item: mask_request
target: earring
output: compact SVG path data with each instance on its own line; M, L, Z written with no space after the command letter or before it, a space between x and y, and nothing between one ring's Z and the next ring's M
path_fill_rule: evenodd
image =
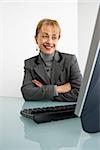
M36 47L36 51L40 50L39 49L37 44Z

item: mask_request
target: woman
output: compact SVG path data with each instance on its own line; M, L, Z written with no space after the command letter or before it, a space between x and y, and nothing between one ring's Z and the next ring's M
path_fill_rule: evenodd
M71 101L69 102L77 101L77 98L79 91L81 83L81 79L82 79L76 57L74 55L62 53L56 50L57 44L61 35L61 30L59 25L57 21L56 20L48 19L42 19L38 24L36 30L35 37L36 43L38 46L40 50L39 55L33 57L26 60L25 61L25 65L24 70L25 68L23 84L21 88L22 94L25 100L43 100L62 101Z

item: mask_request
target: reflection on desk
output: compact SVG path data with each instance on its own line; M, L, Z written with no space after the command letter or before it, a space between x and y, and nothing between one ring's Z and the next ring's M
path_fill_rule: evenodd
M62 147L77 147L77 145L79 141L81 131L80 130L79 126L80 124L78 120L76 119L74 119L75 124L74 128L72 128L70 127L73 122L70 118L70 121L66 120L53 122L51 123L40 124L37 125L36 123L29 119L22 117L21 116L21 120L24 124L24 133L25 138L32 141L37 142L40 144L42 149L45 150L49 150L49 147L50 149L52 145L52 150L57 150Z
M46 123L41 124L37 124L33 121L30 119L23 117L20 115L20 111L24 108L40 107L49 106L61 105L65 103L58 103L60 102L55 103L51 102L24 102L24 100L20 98L5 98L1 97L0 100L0 150L90 150L88 149L95 150L93 149L99 150L100 148L99 139L100 141L100 134L89 134L82 131L80 120L79 118L66 119L64 120L54 121Z
M50 147L50 150L52 145L52 150L57 150L62 147L77 147L77 146L79 139L81 131L79 127L80 126L80 122L78 118L73 120L73 118L71 119L67 119L59 121L55 121L47 123L40 124L36 124L34 121L27 118L21 116L20 118L24 125L24 128L25 138L30 140L33 141L38 142L43 150L49 150ZM40 102L39 102L37 106L37 102L25 102L23 105L22 109L29 108L41 107L54 106L63 105L67 104L63 102L49 102L44 101ZM71 127L74 122L74 126L72 129Z

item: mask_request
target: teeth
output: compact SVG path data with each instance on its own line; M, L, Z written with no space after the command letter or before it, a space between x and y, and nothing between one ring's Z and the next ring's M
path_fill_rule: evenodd
M45 45L46 48L52 48L54 46L47 46Z
M51 46L47 46L45 47L49 47Z

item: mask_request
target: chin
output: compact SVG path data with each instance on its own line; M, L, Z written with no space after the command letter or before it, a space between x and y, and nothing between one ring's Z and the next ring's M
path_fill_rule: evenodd
M55 52L53 51L48 51L50 52L46 52L46 54L51 54Z
M50 54L54 53L56 51L54 50L45 50L44 53L49 55Z

